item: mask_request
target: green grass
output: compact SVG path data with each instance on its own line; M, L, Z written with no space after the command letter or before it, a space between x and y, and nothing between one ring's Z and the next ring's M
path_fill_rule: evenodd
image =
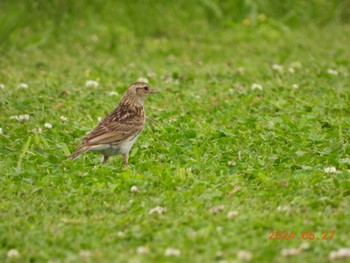
M142 26L138 19L130 28L121 10L121 24L113 26L107 23L114 15L104 7L97 18L81 16L81 20L67 16L60 27L53 19L41 25L38 17L26 27L14 16L5 16L8 30L0 30L3 38L0 65L0 81L7 87L0 90L0 126L3 131L0 141L0 262L169 262L240 262L238 251L245 250L252 252L251 262L327 262L330 252L350 245L349 233L350 225L350 151L349 48L350 36L349 25L332 22L340 20L333 15L322 28L310 22L307 26L295 28L278 15L254 21L250 26L244 26L241 20L227 21L225 11L218 23L205 17L228 9L203 0L206 4L193 8L199 19L191 22L190 12L179 14L183 19L175 24L174 10L164 7L172 16L165 16L164 32L159 17L141 36ZM155 76L148 77L151 85L163 92L148 99L145 113L157 123L149 123L132 150L129 169L123 169L120 156L104 165L100 164L100 155L86 154L74 162L65 159L84 135L97 124L97 118L113 110L129 83L154 71ZM270 230L293 231L298 238L304 230L313 230L318 238L327 230L335 230L334 239L306 241L311 247L288 259L280 254L284 248L298 248L305 240L268 240ZM167 247L181 250L181 256L165 257ZM156 205L168 209L162 214L148 214ZM29 113L29 121L20 122L10 117ZM85 87L86 80L97 80L101 85L97 88ZM16 249L20 254L19 258L7 258L9 249ZM147 246L150 252L145 255L136 253L139 246ZM224 204L224 210L213 215L211 209ZM326 167L336 167L338 173L324 173ZM283 65L283 73L272 69L273 64ZM253 83L262 85L263 90L251 90ZM239 214L231 220L227 216L231 210ZM28 83L28 89L19 89L19 83ZM139 193L132 193L131 186L139 187ZM328 74L329 69L337 70L338 75ZM91 255L86 259L81 251L88 251ZM44 128L46 122L52 123L52 129ZM109 96L110 91L117 91L119 95ZM43 129L41 134L32 131L39 128Z

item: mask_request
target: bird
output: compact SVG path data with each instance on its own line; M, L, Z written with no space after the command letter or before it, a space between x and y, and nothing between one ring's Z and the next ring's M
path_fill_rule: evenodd
M110 156L122 154L124 167L128 167L128 160L130 150L140 135L144 128L146 118L144 108L145 101L151 94L160 92L152 88L148 83L142 82L135 82L129 86L116 108L109 114L89 133L84 137L77 150L68 157L73 160L77 159L82 154L86 152L92 152L99 153L103 155L101 162L106 163Z

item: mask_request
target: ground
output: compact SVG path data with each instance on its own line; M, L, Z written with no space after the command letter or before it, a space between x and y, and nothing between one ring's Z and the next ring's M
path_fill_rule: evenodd
M111 41L104 28L94 24L71 37L62 35L54 41L28 40L34 32L24 32L25 39L33 44L3 48L0 65L1 128L0 144L0 262L144 262L328 262L330 253L350 246L350 179L349 135L350 129L349 72L350 66L350 26L339 24L301 27L292 29L261 16L254 27L248 21L219 28L214 26L200 27L199 32L178 31L175 36L159 34L140 38L118 29L123 37L116 42ZM127 86L141 77L146 79L162 93L150 97L145 106L147 116L152 119L132 149L129 168L123 168L120 156L113 158L106 164L100 164L100 156L89 153L74 161L65 159L73 151L83 136L97 124L99 117L103 117L116 106ZM286 231L295 235L287 240L270 240L271 231ZM99 85L85 85L88 80L96 81ZM20 120L22 114L29 114L29 119ZM308 234L302 231L313 231L315 240ZM321 240L325 234L328 240ZM330 239L331 230L335 235Z

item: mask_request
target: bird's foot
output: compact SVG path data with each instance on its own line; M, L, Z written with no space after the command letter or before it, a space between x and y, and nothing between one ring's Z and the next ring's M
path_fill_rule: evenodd
M103 156L101 162L102 163L106 163L108 161L109 157L107 156Z

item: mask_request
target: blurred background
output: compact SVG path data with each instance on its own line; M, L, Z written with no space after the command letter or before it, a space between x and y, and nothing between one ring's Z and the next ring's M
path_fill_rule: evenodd
M323 27L331 24L348 23L350 19L350 0L287 0L283 1L275 0L238 0L230 1L208 0L189 1L185 0L171 1L140 0L130 1L83 0L79 1L63 0L23 0L19 1L3 0L0 3L0 48L2 52L14 48L18 49L50 46L62 43L70 44L78 43L91 45L96 48L109 52L118 52L118 48L123 44L136 45L145 38L160 38L175 39L182 38L200 40L207 34L214 34L218 30L225 30L234 33L241 28L254 31L254 29L263 27L266 31L277 29L286 32L293 29L307 26L312 27Z

